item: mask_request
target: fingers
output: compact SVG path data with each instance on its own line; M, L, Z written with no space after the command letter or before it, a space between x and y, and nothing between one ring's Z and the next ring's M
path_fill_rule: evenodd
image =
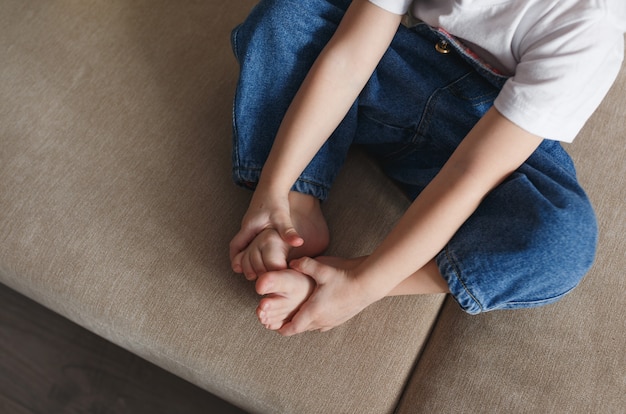
M320 285L324 284L328 276L329 271L333 271L333 268L319 261L312 258L306 257L293 260L288 264L291 268L300 272L314 279L317 284Z
M241 269L239 273L243 273L246 279L251 281L256 279L258 275L265 273L267 271L264 265L262 257L260 251L253 249L248 249L240 254L238 257L241 257L240 261Z
M336 326L331 326L319 325L315 322L317 318L314 318L315 312L304 305L292 318L291 320L285 323L278 329L273 329L283 336L292 336L306 332L313 331L326 332L334 328Z
M287 337L306 332L314 329L309 329L310 324L307 318L305 309L300 309L298 313L292 318L292 320L284 324L277 332L281 335Z
M304 332L317 330L324 332L342 324L364 309L369 303L364 300L358 285L355 280L349 272L323 263L315 259L306 257L290 261L290 267L294 270L310 277L316 284L314 291L293 317L290 322L285 324L279 331L280 335L289 336Z
M281 214L274 217L274 224L276 229L278 233L284 241L293 247L299 247L304 244L304 240L299 234L292 223L291 218L288 214Z
M284 336L291 336L309 331L320 330L318 329L327 328L318 324L319 318L319 309L314 298L309 297L309 299L301 305L296 314L278 330L278 333Z
M245 250L237 254L232 261L233 270L237 273L243 273L248 280L254 280L260 275L270 271L283 270L287 268L287 257L289 253L289 247L282 239L274 229L266 229L258 235Z
M238 255L245 249L258 233L256 229L244 227L234 236L229 245L229 255L232 265L234 271L238 273L242 273L240 268L236 269L235 266L240 264L235 261L236 256Z
M245 220L240 231L232 239L229 246L229 254L232 269L237 273L244 272L241 253L250 245L261 232L268 229L274 229L285 243L292 247L301 247L304 243L304 239L299 235L292 222L289 214L281 213L276 213L266 225L254 225L250 222ZM269 260L274 260L271 256Z
M314 330L328 330L332 327L320 326L315 322L319 320L315 311L315 302L310 299L305 302L299 310L288 323L284 324L277 332L284 336L292 336L301 333ZM289 263L291 268L312 278L318 286L322 285L327 276L328 267L314 259L305 257L299 259L293 260Z

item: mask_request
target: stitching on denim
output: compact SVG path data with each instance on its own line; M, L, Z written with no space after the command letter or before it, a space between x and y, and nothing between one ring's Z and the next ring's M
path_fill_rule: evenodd
M479 74L475 72L468 72L460 78L446 86L444 89L449 91L451 95L468 102L471 106L476 107L486 104L493 104L493 103L499 92L492 90L478 95L462 94L464 88L458 84L466 82L468 77L475 75L479 75L482 80L483 77Z
M236 176L240 182L244 182L249 181L249 174L245 173L251 173L256 176L258 176L262 170L262 167L243 167L237 166L233 167L233 171ZM324 184L318 181L308 178L299 177L296 181L305 184L317 187L319 189L327 193L331 190L331 187Z
M420 138L425 140L436 149L446 150L455 149L456 145L452 148L448 145L432 135L431 135L430 139L427 133L430 130L431 122L437 117L438 113L435 108L436 104L436 100L441 98L442 92L447 91L449 87L467 76L470 73L466 73L453 81L442 87L435 89L428 98L425 104L424 109L421 115L420 121L416 129L415 135L412 139L411 143L416 144L418 143Z
M458 79L448 85L445 89L448 89L455 96L461 98L465 100L476 100L482 98L489 97L493 95L497 95L497 92L491 91L490 92L475 96L469 96L458 93L461 89L457 84L464 81L475 73L470 71Z
M233 171L239 181L245 181L242 174L240 172L245 169L241 168L242 163L238 144L239 140L239 135L237 123L236 110L238 106L239 86L241 80L239 79L236 84L236 88L233 99L232 110L232 156L237 166ZM231 48L237 62L241 66L240 54L238 38L238 34L244 23L240 23L231 30L230 38Z
M550 304L556 302L570 293L577 287L575 286L562 293L551 297L539 300L529 301L512 301L504 303L497 307L496 309L507 309L523 307L533 307Z
M460 269L456 262L450 253L449 244L444 249L445 254L446 258L456 277L459 282L462 286L465 291L470 297L479 307L481 312L484 312L485 310L483 306L480 302L469 290L462 278L461 275Z
M398 148L398 149L388 153L381 157L375 157L383 162L389 162L398 161L404 158L410 154L409 151L410 149L411 151L414 145L411 141L411 143L398 144L402 146Z
M322 191L322 193L327 195L330 191L331 190L330 186L325 185L325 184L308 179L299 177L296 181L297 182L303 183L309 185L317 187L318 189Z
M241 165L239 150L239 146L237 144L239 135L238 132L236 117L237 97L238 95L236 91L233 98L232 111L231 117L232 119L232 156L237 161L237 165ZM238 54L237 52L238 46L236 33L240 26L237 26L231 33L231 46L234 54L237 58ZM240 181L241 177L238 173L239 169L234 169L236 173ZM237 83L236 90L240 89L239 88L239 80Z
M424 132L428 130L431 122L431 117L435 115L432 103L438 96L442 89L443 88L436 88L431 94L428 98L425 105L424 110L421 116L420 121L417 127L413 142L415 143L418 137L425 137Z
M377 124L379 124L385 127L397 130L411 131L411 134L414 130L413 126L407 127L399 125L394 125L380 120L373 117L362 111L359 111L358 116L361 117L367 118L368 120L372 121Z
M241 162L239 154L239 146L237 145L238 139L238 135L239 137L236 121L235 111L236 103L236 94L233 100L232 111L232 145L233 157L236 159L237 165L241 165Z
M376 158L384 162L394 161L405 157L408 155L407 150L413 150L419 141L419 137L423 137L419 134L419 124L415 127L407 127L390 124L372 117L365 113L360 112L358 116L366 118L370 121L391 129L397 130L401 130L409 132L411 136L408 140L402 142L392 143L390 144L398 144L399 148L396 150L389 153L382 157L376 156ZM372 144L363 143L365 144L360 144L367 148ZM420 121L420 123L423 119L423 115Z

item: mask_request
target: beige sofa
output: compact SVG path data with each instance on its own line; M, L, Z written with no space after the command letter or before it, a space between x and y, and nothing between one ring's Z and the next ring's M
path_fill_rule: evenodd
M226 248L245 210L250 193L235 187L230 180L231 101L238 69L229 46L229 30L246 16L254 0L182 2L151 0L86 2L18 0L1 0L0 5L0 281L83 326L248 411L263 413L371 413L542 412L617 413L626 411L626 214L625 204L626 187L626 70L570 150L578 164L579 174L597 209L601 230L598 262L579 288L560 303L539 309L467 316L445 296L404 297L382 300L334 331L283 338L262 328L253 317L258 298L252 285L230 271ZM407 201L361 153L354 152L324 208L334 234L330 254L353 256L370 252L407 206Z

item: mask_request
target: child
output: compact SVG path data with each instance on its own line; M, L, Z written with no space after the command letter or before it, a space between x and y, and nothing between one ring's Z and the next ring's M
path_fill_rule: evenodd
M526 308L555 302L576 286L590 267L595 254L597 230L593 209L576 179L573 163L558 141L571 142L606 94L620 69L626 21L623 0L261 0L244 23L232 32L233 49L242 67L234 105L233 171L236 182L255 190L241 228L229 246L233 270L256 282L257 293L264 295L256 312L261 324L284 335L334 328L386 295L450 293L465 312L472 314L498 309ZM329 232L320 207L352 143L364 146L414 202L383 242L367 257L352 259L318 257L329 243ZM409 27L399 24L407 10L423 22Z

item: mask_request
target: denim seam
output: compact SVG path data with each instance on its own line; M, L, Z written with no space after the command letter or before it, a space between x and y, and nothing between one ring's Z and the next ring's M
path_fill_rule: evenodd
M255 175L260 173L262 170L262 168L246 167L234 167L233 169L237 174L239 177L243 177L242 176L241 172L249 172L255 174Z
M241 165L241 158L238 144L239 140L239 135L237 123L236 111L238 99L237 100L238 95L236 92L234 95L232 109L232 138L233 136L232 145L232 156L236 162L237 167ZM238 36L240 28L242 27L243 23L236 26L231 32L230 40L231 48L236 60L240 64ZM239 181L243 182L244 181L239 168L234 168L233 171ZM238 90L239 86L239 82L238 80L236 87Z
M301 178L301 177L297 179L297 181L310 185L312 185L320 188L327 192L330 191L330 187L327 186L319 182L314 181L309 179L303 178Z
M575 286L562 293L551 297L539 300L529 301L513 301L507 302L494 309L507 309L511 306L518 307L517 305L530 305L535 306L543 304L549 304L555 302L560 299L572 292L576 287Z
M408 151L411 150L414 143L407 143L397 150L387 154L385 154L385 156L380 158L381 161L387 162L398 161L402 159L408 155Z
M484 312L484 307L476 297L472 294L463 280L460 269L458 265L450 253L449 244L444 249L444 253L447 260L451 268L454 273L454 275L465 291L470 297L478 306L481 312Z
M232 152L233 150L232 156L236 161L237 165L241 165L241 162L239 153L239 149L237 144L239 135L238 132L236 116L237 98L236 92L233 101L231 118L232 116ZM238 56L237 33L240 26L237 26L231 33L231 47L236 59L239 61ZM241 177L238 173L239 169L233 169L237 176L240 181Z
M428 98L425 105L424 110L421 116L420 122L418 125L412 142L416 144L418 137L425 137L424 132L428 130L431 120L430 116L432 111L432 107L431 103L443 88L436 88L431 94Z
M387 128L392 128L398 130L403 130L407 131L411 134L411 138L407 142L403 142L401 147L396 150L392 152L388 153L381 157L376 157L379 159L386 162L396 160L403 158L407 155L407 150L409 150L415 146L418 136L414 127L407 128L402 126L392 125L374 118L360 111L359 117L363 117L370 121L378 124L383 126ZM369 144L360 144L367 148L368 145Z
M237 179L237 184L241 185L243 183L249 181L249 180L244 179L244 175L243 172L247 172L251 173L256 177L257 181L254 183L258 182L258 178L263 168L245 167L234 167L233 172ZM306 178L299 177L294 184L294 186L299 182L308 186L316 187L320 192L321 196L327 195L330 191L330 187L322 183ZM244 187L249 188L248 186L244 185Z
M237 165L241 165L239 154L237 142L238 142L238 130L236 122L236 114L235 116L236 108L236 97L235 97L233 102L232 113L232 121L233 135L232 146L233 156L236 160L237 161Z
M458 98L468 102L474 107L482 106L487 103L493 104L494 100L498 93L493 91L476 96L465 96L459 92L457 88L455 87L458 82L463 81L468 77L472 75L474 72L469 72L446 87L445 89L449 90L452 95Z
M410 131L413 133L415 129L412 127L407 128L407 127L399 125L394 125L380 120L373 117L369 115L363 111L359 111L358 116L366 118L371 121L389 128L400 130Z
M420 138L425 139L434 147L440 149L447 150L451 149L446 144L441 144L440 140L434 139L428 139L427 131L429 131L432 120L437 116L437 111L434 110L434 103L439 97L441 93L466 76L471 72L468 72L446 85L446 86L435 89L428 98L426 102L418 125L415 131L415 134L410 142L413 144L417 144Z

